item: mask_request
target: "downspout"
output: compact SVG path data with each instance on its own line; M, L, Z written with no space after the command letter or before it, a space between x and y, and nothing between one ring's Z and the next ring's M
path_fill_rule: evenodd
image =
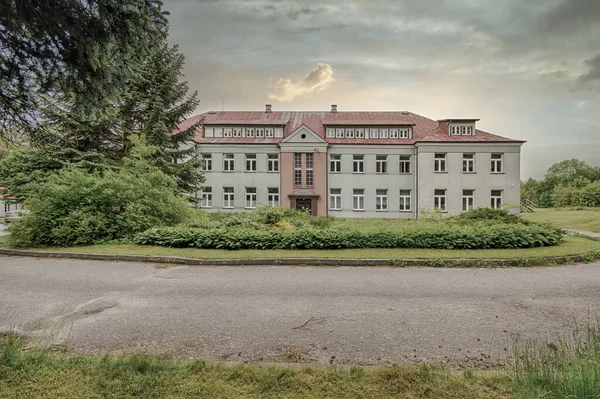
M419 156L418 151L419 153L418 148L419 148L417 144L415 144L415 168L414 166L415 174L415 219L419 219L419 169L418 164L419 166L418 160Z

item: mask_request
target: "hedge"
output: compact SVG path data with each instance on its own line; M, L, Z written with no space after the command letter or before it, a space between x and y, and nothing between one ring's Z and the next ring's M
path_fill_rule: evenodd
M242 250L247 249L340 249L363 248L412 248L435 249L514 249L558 245L563 238L560 230L546 225L534 224L502 224L490 226L483 223L475 223L470 225L440 224L395 231L364 232L327 229L260 230L240 229L206 229L183 227L171 227L153 228L137 235L134 239L135 244L183 248L190 247L205 249Z

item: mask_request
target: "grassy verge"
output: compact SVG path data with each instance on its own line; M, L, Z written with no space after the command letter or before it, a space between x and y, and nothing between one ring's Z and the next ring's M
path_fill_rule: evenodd
M552 208L550 209L540 209L535 213L524 214L523 217L527 220L535 222L546 222L551 223L558 227L575 229L596 232L600 232L600 208L573 208L569 209L557 208Z
M364 368L360 367L327 367L309 366L295 367L244 365L227 365L200 361L184 362L138 355L119 357L89 357L50 353L40 350L24 350L21 345L13 340L5 339L4 343L0 343L0 397L5 398L162 398L428 398L509 398L512 380L507 376L470 372L458 374L430 366Z
M562 243L556 246L535 248L502 250L441 250L419 249L358 249L336 250L245 250L235 251L186 248L175 248L133 245L101 245L61 248L56 247L39 249L40 251L115 254L174 256L203 259L242 259L265 258L327 258L350 259L531 259L547 257L557 257L586 254L600 250L600 241L596 241L583 237L565 237Z

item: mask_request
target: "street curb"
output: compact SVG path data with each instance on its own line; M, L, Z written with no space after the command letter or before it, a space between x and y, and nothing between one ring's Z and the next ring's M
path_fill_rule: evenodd
M204 266L330 266L334 267L343 266L356 267L361 266L394 267L426 266L433 267L502 267L559 265L585 262L591 260L585 255L573 255L569 256L522 259L342 259L320 258L267 258L245 259L202 259L168 256L81 253L67 252L49 252L0 248L0 255L66 259L74 259L108 261L119 261L149 263L156 263Z

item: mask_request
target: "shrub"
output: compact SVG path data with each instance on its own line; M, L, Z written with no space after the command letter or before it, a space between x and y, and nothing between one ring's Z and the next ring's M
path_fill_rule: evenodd
M188 202L175 195L175 181L159 170L144 164L139 165L128 165L124 168L91 173L73 166L66 167L35 188L25 205L32 212L11 226L9 240L13 246L53 246L86 245L105 241L132 237L136 234L154 226L163 226L174 225L184 220L189 214Z
M470 224L436 223L421 225L416 224L409 228L397 231L385 231L365 232L349 230L327 229L319 230L306 228L289 230L270 229L266 230L246 229L223 229L209 230L180 227L170 228L154 228L137 235L134 240L137 244L176 247L194 247L208 249L240 250L245 249L337 249L360 248L419 248L442 249L508 249L547 246L559 244L562 239L561 231L550 226L534 224L527 225L515 223L491 225L480 222L474 222Z
M511 214L505 209L495 209L487 207L481 207L470 211L462 213L454 217L456 219L460 221L490 221L496 223L520 223L527 224L528 222L516 215Z

